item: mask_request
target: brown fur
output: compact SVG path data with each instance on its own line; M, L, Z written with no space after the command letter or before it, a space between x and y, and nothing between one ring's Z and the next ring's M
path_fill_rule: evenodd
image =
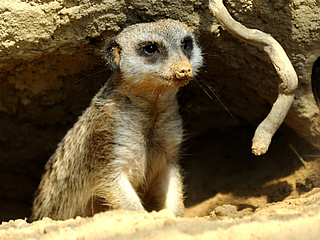
M183 133L176 95L179 87L187 84L202 62L201 52L195 41L193 31L177 21L169 20L163 20L158 22L134 25L129 27L115 37L108 41L105 48L105 58L108 66L116 70L114 74L92 100L91 104L59 144L56 151L46 164L46 171L42 179L34 201L32 220L48 217L55 219L65 219L77 216L90 216L97 212L110 209L147 210L147 211L168 209L178 216L183 215L183 187L178 162ZM145 46L140 42L147 42L146 46L157 42L158 51L149 54ZM189 51L191 45L184 41L185 36L190 36L193 40L193 50Z

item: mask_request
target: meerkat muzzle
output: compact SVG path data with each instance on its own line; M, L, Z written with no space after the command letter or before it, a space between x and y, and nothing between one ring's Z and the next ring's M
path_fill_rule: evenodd
M184 61L182 62L177 62L174 66L173 71L174 69L174 74L175 80L178 80L181 84L182 85L187 85L192 75L192 69L191 65L188 61Z

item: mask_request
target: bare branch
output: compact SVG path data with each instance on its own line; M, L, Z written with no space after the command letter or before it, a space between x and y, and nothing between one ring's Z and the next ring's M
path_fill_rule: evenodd
M257 128L252 143L252 152L256 155L262 155L268 150L271 140L274 134L283 122L293 102L298 83L298 77L287 55L279 43L270 35L255 29L251 29L247 28L232 18L223 4L222 0L209 0L209 7L213 14L221 25L232 34L241 40L249 44L257 47L265 51L269 56L280 78L280 82L278 92L278 97L267 117L260 124Z

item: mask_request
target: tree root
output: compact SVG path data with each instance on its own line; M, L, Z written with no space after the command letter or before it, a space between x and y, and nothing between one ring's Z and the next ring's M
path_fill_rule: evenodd
M278 96L268 116L260 123L255 132L252 142L252 152L256 155L264 155L268 149L274 134L283 122L293 102L295 95L295 91L298 86L298 77L287 55L279 43L270 35L258 30L247 28L232 18L223 4L222 0L209 0L209 7L215 17L224 28L236 37L249 44L257 47L265 51L269 56L279 76L281 82L280 82L278 90Z

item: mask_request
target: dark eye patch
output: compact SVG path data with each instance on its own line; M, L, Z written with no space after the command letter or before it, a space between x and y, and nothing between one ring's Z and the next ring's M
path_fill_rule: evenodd
M182 50L189 60L191 57L191 56L193 48L193 41L192 37L188 36L186 37L182 40L181 45Z
M158 43L158 42L151 41L149 42L143 42L138 45L137 51L140 56L145 58L146 62L151 64L155 63L160 60L166 59L168 55L167 50L163 45Z
M143 42L139 44L138 48L138 52L140 56L144 56L146 57L151 56L160 52L159 49L159 44L156 42Z
M149 42L151 43L148 43L144 46L142 46L143 49L146 54L151 56L152 55L156 53L157 52L159 52L158 48L157 43L153 42Z

